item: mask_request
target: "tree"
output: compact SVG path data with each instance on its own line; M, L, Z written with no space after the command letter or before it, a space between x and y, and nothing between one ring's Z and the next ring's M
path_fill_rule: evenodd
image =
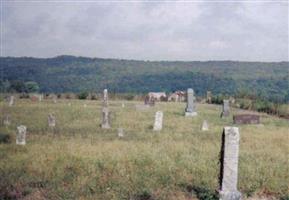
M31 81L27 82L25 82L25 91L29 93L36 92L40 91L39 90L39 86L38 83Z

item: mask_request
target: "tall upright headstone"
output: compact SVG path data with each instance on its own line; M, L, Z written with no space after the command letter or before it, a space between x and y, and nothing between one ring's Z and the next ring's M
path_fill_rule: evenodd
M207 91L207 95L206 99L207 103L211 104L212 102L212 95L211 91Z
M102 122L101 127L104 129L109 129L110 127L110 121L109 114L110 114L108 106L108 90L106 89L104 89L103 94L103 101L102 116Z
M153 129L154 131L158 131L162 130L163 118L163 112L161 111L157 111L155 115L155 120Z
M15 101L14 96L10 96L9 101L9 107L13 106L14 104L14 99Z
M109 90L105 89L103 91L103 106L107 107L108 105L108 91Z
M17 127L16 142L17 145L25 145L26 143L26 130L27 130L26 126L21 125Z
M230 115L230 111L229 100L223 100L223 105L222 110L221 117L228 117Z
M56 125L56 118L53 114L49 114L48 117L48 126L52 128L54 128Z
M240 200L241 198L241 193L237 190L238 176L238 169L239 147L239 139L240 141L239 131L238 127L224 127L222 138L221 156L220 181L220 200Z
M185 116L191 116L189 117L196 116L197 116L197 114L195 104L194 102L196 98L195 98L194 94L194 90L190 88L187 91L187 105L185 111Z

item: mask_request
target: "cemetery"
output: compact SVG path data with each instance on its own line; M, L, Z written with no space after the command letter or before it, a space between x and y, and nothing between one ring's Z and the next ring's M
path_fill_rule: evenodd
M189 88L186 93L186 101L156 101L152 98L145 98L141 101L110 100L109 90L105 89L100 100L86 100L46 98L39 94L39 100L11 97L6 101L1 101L0 152L0 196L6 199L109 199L154 200L160 199L173 200L203 200L220 199L224 200L255 199L288 199L289 168L288 151L289 147L288 136L289 120L261 113L257 115L231 106L229 100L224 99L222 105L209 104L212 98L210 91L204 101L198 101L193 89Z

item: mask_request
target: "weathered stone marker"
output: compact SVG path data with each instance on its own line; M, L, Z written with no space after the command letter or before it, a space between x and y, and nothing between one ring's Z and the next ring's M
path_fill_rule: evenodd
M118 133L117 131L118 135L119 138L120 136L120 138L124 137L124 132L123 128L119 128L117 129Z
M154 97L151 97L147 95L144 100L144 104L150 106L154 106L155 105L155 101Z
M233 118L234 124L260 124L260 117L259 115L249 114L237 114L239 115L234 115Z
M108 105L108 91L109 90L105 89L103 91L103 106L107 107Z
M87 106L87 104L84 104L83 107L86 108Z
M122 102L122 108L126 107L125 106L124 102L123 104Z
M190 88L187 91L187 105L185 111L185 116L188 116L192 117L193 116L197 116L197 114L194 102L195 101L194 90Z
M153 129L154 131L158 131L162 130L163 118L163 112L161 111L157 111L155 115L155 120Z
M207 91L206 96L207 103L211 103L212 99L212 95L211 91Z
M226 117L228 117L230 115L230 111L229 100L223 100L223 105L222 109L221 118Z
M110 127L110 118L109 116L110 114L108 106L108 90L106 89L104 89L103 94L103 101L102 116L102 122L101 127L104 129L109 129Z
M54 94L52 98L53 102L54 103L56 104L57 102L57 96L55 95Z
M18 130L16 137L16 144L19 145L25 145L26 143L26 128L27 130L26 126L21 125L17 127L17 132Z
M201 130L204 131L208 131L209 129L208 123L207 120L204 120L202 124Z
M6 115L4 118L3 123L5 126L9 126L11 124L10 115Z
M239 139L240 139L238 127L224 127L222 138L221 156L220 181L220 200L240 200L241 198L241 193L237 190L238 174L238 169L239 147Z
M10 96L9 101L9 107L13 106L14 104L14 96Z
M56 125L56 118L53 114L49 114L48 117L48 126L52 128L54 128Z

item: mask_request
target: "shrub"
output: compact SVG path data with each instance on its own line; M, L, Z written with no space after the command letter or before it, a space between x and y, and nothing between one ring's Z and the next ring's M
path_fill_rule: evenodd
M89 94L87 93L89 92L82 92L78 94L78 99L79 99L83 100L87 98Z
M5 133L0 133L0 143L10 143L11 142L11 138L9 134Z

